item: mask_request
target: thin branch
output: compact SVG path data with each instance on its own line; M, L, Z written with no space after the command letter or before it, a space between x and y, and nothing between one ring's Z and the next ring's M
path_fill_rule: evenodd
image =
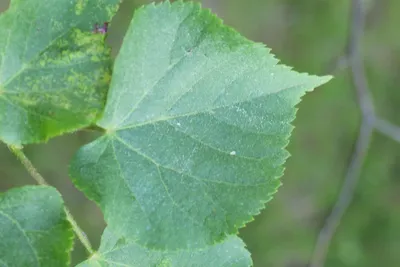
M382 119L376 119L375 124L375 126L376 130L383 134L400 143L400 127L395 125L391 123L386 120Z
M49 185L40 173L39 173L30 160L29 160L21 149L21 148L13 146L9 146L9 148L13 153L21 162L28 172L35 180L38 184L43 185ZM64 208L68 221L71 223L73 230L78 237L81 242L89 253L90 253L91 256L94 252L94 251L86 235L82 229L79 226L71 214L69 210L65 207Z
M318 236L317 242L312 257L310 267L320 267L324 266L326 257L331 241L342 218L350 204L351 203L360 174L363 163L370 143L373 130L372 126L369 122L363 121L360 130L359 134L351 160L350 164L347 171L338 199L333 208Z
M324 68L324 73L327 73L334 76L341 71L348 68L349 66L349 62L348 55L343 53L338 56L332 59L332 61L325 67Z
M46 181L36 169L31 162L26 156L21 149L14 146L9 146L10 151L20 160L23 165L27 170L29 174L33 177L36 182L41 185L48 185L48 183Z
M342 218L352 201L357 183L359 178L363 163L365 159L366 153L371 142L371 138L376 120L373 102L369 91L367 79L365 73L362 59L360 49L361 40L364 32L365 16L363 8L363 0L353 0L351 12L351 27L348 40L348 59L352 73L353 83L356 92L360 110L362 115L362 120L357 141L355 147L337 202L335 204L331 213L327 218L324 225L319 234L315 248L310 263L310 267L320 267L324 266L327 254L331 241Z
M375 116L375 111L366 76L363 63L362 51L360 49L362 38L364 34L365 19L365 15L363 7L363 0L352 0L352 18L351 29L349 38L348 55L351 70L352 74L353 82L354 87L357 93L358 102L362 113L363 119L367 119L371 124L374 120Z

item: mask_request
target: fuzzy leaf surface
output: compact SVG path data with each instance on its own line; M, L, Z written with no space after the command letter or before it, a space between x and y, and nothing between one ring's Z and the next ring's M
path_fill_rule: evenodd
M245 248L242 240L236 236L232 236L222 243L214 245L206 249L199 251L195 251L165 252L146 249L132 242L128 242L123 238L118 238L107 227L103 234L99 251L88 260L76 267L110 267L114 266L137 267L151 267L155 266L170 267L202 267L206 266L221 267L248 267L252 265L250 254Z
M97 119L104 106L111 73L110 49L104 45L104 35L91 33L96 23L102 23L111 19L117 8L120 0L13 0L8 10L0 15L0 141L14 145L43 142L52 137L90 125Z
M26 187L12 189L0 195L0 266L17 267L40 267L69 266L70 258L73 242L73 233L70 225L66 218L63 201L56 189L46 186L24 186Z
M295 106L306 92L328 81L330 77L318 77L296 72L278 62L264 45L249 41L230 28L223 25L219 19L196 4L179 2L152 4L136 11L116 62L105 111L97 125L107 130L105 135L80 149L72 163L70 172L76 186L101 206L110 229L117 235L132 240L145 247L170 250L203 248L222 241L228 236L234 234L261 210L280 184L278 179L283 173L283 164L289 155L285 149L292 129L291 122L295 117Z

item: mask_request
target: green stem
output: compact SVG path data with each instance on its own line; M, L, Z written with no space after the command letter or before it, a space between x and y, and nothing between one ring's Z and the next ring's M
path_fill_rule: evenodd
M91 126L81 129L81 131L91 132L104 133L105 131L106 130L96 125L91 125Z
M35 180L38 184L43 185L48 185L48 184L38 171L36 169L31 162L26 156L20 148L12 146L9 146L9 148L14 154L21 162L25 168L26 168L29 173Z
M49 185L43 177L37 170L32 163L26 156L20 147L13 146L9 146L10 151L18 158L29 173L39 185ZM73 230L81 242L89 253L91 254L95 253L84 231L80 228L70 212L65 206L64 208L65 212L68 220L72 226Z

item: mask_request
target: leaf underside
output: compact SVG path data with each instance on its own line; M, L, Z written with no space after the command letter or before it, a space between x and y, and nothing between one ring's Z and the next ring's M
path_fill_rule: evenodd
M73 243L73 233L70 225L66 218L63 207L63 202L59 193L54 188L45 186L24 186L26 187L12 189L5 193L0 195L0 266L19 267L25 266L34 267L40 267L69 266L70 258L69 258Z
M232 236L222 243L210 247L201 251L190 251L170 252L154 251L146 249L134 243L126 242L125 238L119 238L112 233L107 227L101 239L101 246L98 252L88 260L78 265L78 267L110 267L115 266L138 267L148 267L152 266L167 267L203 267L207 266L218 267L248 267L252 265L252 261L249 253L244 247L243 241L236 236Z
M70 171L76 186L101 206L110 229L118 236L122 236L148 248L171 250L203 248L225 240L229 235L234 234L262 209L280 184L278 179L283 173L283 164L289 155L285 148L292 129L291 122L295 117L295 107L304 93L328 81L331 77L319 77L300 74L283 65L278 65L278 60L261 44L251 42L221 23L219 19L197 4L179 2L152 4L136 11L114 67L114 72L104 114L97 124L106 130L106 134L80 150L73 160Z
M73 0L69 1L49 0L13 0L8 10L0 15L0 141L15 145L42 142L52 137L90 125L96 120L103 109L111 73L110 49L105 46L104 35L91 33L95 24L110 20L116 11L119 0Z

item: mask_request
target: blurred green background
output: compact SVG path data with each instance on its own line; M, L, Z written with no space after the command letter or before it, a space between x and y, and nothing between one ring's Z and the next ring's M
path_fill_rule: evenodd
M288 160L282 187L263 212L241 232L254 260L255 267L307 267L317 235L336 200L354 145L360 121L360 116L349 70L343 68L336 72L334 80L305 97L300 105L291 142L288 148L293 156ZM210 8L228 24L250 39L267 44L284 63L295 67L296 71L325 74L333 68L345 49L349 27L351 0L202 0L203 6ZM344 217L333 240L326 263L327 267L353 267L400 266L400 145L375 132L372 143L360 177L354 200ZM400 0L365 0L367 22L362 51L368 78L378 114L400 126L400 31ZM67 169L69 160L80 146L93 140L94 136L88 133L80 132L53 139L46 144L26 147L27 154L49 182L61 191L68 206L96 248L105 223L98 208L75 189L68 178ZM12 187L33 184L33 181L4 145L0 145L0 192ZM150 1L140 0L125 0L120 11L113 21L108 40L116 53L135 8ZM80 243L76 242L73 254L73 264L82 261L86 256ZM5 10L9 0L0 0L0 10Z

